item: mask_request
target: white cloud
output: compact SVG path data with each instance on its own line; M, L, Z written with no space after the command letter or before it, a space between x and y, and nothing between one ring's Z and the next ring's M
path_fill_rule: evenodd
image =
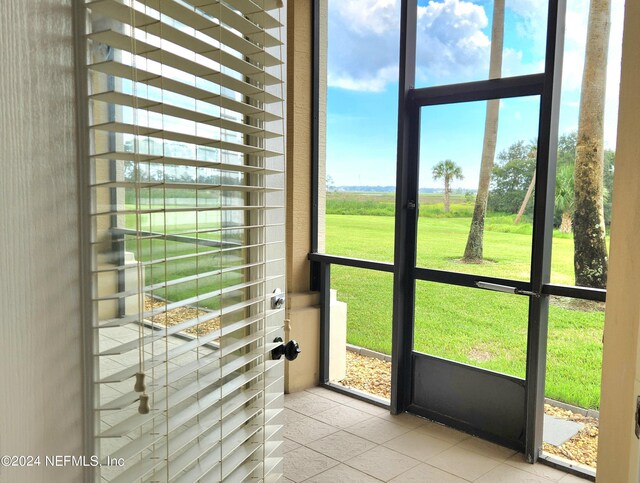
M381 92L397 81L399 44L400 0L329 0L329 51L328 80L329 86L352 90ZM418 7L417 81L419 85L459 82L487 78L490 41L486 34L488 19L484 7L471 0L429 0L428 4ZM543 71L546 30L547 3L539 0L506 0L506 9L518 19L514 30L521 40L505 48L503 60L503 76L511 76ZM567 0L567 6L563 76L563 104L573 103L579 94L583 67L589 0ZM623 0L613 0L612 5L612 21L606 98L606 144L612 148L615 144L615 138L620 70ZM526 52L521 51L523 43L528 46Z
M400 11L400 0L329 0L329 67L328 81L330 86L365 91L383 91L388 84L397 80L398 70ZM418 7L418 76L423 81L435 82L468 76L479 69L487 70L490 41L482 31L489 22L482 7L466 0L445 0L440 2L431 1L425 6Z
M506 77L530 74L535 73L540 73L544 72L544 59L534 60L528 62L524 61L524 55L522 51L511 48L505 47L503 53L503 59L502 76Z
M428 5L418 7L418 35L417 62L419 79L430 83L457 82L484 77L488 74L488 66L490 41L483 31L488 26L488 20L483 7L467 1L457 0L444 0L444 2L429 1ZM478 76L479 71L487 74Z
M397 80L397 60L399 21L399 14L397 0L375 0L357 1L329 0L329 39L328 80L329 86L355 90L372 91L381 91L389 83Z
M546 40L546 28L548 9L547 1L533 0L505 0L505 8L513 12L519 17L519 21L515 28L520 37L525 38L534 43L532 48L543 53Z

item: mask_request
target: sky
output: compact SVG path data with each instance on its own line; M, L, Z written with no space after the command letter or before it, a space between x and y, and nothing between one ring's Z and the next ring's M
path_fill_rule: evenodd
M329 0L327 127L327 174L336 186L353 185L395 185L397 124L400 0ZM488 75L493 0L419 0L416 75L416 87L422 87L486 79ZM431 168L440 160L451 159L462 167L465 178L455 183L454 188L477 189L484 128L485 102L423 108L421 124L421 164L420 187L440 188L441 182L431 179ZM547 1L541 0L506 0L503 63L503 77L543 72ZM589 0L568 0L559 134L577 130ZM519 140L531 141L536 139L540 97L501 100L497 147L497 153ZM624 0L613 0L605 120L605 147L615 150L622 29Z

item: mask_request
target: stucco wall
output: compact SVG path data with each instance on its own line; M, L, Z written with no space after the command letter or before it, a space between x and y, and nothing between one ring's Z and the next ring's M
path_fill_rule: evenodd
M41 455L41 466L29 469L0 468L0 481L71 482L81 480L82 467L51 468L44 465L44 455L80 455L82 451L82 422L83 414L79 277L78 214L74 96L73 20L71 0L2 0L0 7L0 200L0 455Z

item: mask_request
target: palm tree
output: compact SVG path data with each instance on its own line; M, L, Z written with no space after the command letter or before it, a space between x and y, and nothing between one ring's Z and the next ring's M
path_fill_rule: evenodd
M610 26L610 0L592 0L590 4L584 67L582 83L574 178L575 198L574 229L574 268L576 285L602 288L606 288L608 261L605 234L604 207L604 130L603 126L606 85L607 60Z
M565 164L558 167L556 178L555 203L556 209L560 210L562 214L560 229L560 233L571 233L572 229L572 218L574 207L574 166L570 164Z
M444 211L445 213L449 212L450 206L450 202L451 182L455 179L463 180L462 168L449 159L441 161L434 166L432 171L433 179L435 180L444 179Z
M496 146L499 112L499 100L489 100L486 107L485 128L479 181L473 216L466 246L463 259L466 262L478 262L483 260L483 239L484 225L491 174L494 162ZM504 33L505 0L495 0L493 10L489 76L490 80L501 76Z

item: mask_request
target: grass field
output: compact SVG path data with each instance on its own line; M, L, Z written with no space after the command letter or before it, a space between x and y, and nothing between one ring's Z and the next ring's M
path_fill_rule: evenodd
M415 350L524 378L525 368L528 298L434 283L417 282ZM442 213L442 195L421 195L418 240L417 266L524 280L529 277L532 227L527 221L515 226L512 215L490 215L485 222L485 256L488 262L480 265L464 264L460 262L467 236L473 204L462 195L454 195L451 214ZM595 408L599 406L602 331L604 315L600 307L553 298L550 312L546 393L549 397L585 407ZM221 267L234 266L247 258L242 248L220 257L213 249L192 244L158 239L141 241L139 245L130 237L126 249L137 253L137 259L146 262L169 256L173 261L146 266L146 284L159 284L153 294L171 300L183 300L193 296L213 294L201 303L210 308L219 308L220 300L213 292L243 281L243 270L220 273ZM330 254L392 262L394 238L394 194L341 194L330 193L327 204L326 227L326 252ZM333 265L332 270L332 288L337 289L339 299L348 303L348 343L387 353L391 351L392 274ZM154 214L142 216L142 230L194 236L194 230L204 231L198 237L221 241L220 226L225 225L219 212L200 213L197 218L193 212ZM573 244L572 237L555 233L553 242L552 283L573 284L572 264ZM199 279L164 285L164 280L174 281L200 273ZM126 226L135 230L135 217L126 215ZM230 292L223 303L233 303L236 297ZM191 256L204 250L212 253L205 256ZM221 232L232 238L233 232Z
M435 283L417 282L414 350L517 376L525 377L528 298ZM553 297L550 309L546 388L546 396L583 407L599 408L600 377L602 353L602 333L604 314L600 305ZM512 216L489 216L485 228L485 257L491 261L478 265L460 263L471 219L462 213L468 205L458 198L459 214L455 217L422 216L425 206L421 206L418 239L418 266L523 280L529 277L532 227L530 223L514 225ZM338 291L338 299L348 303L348 343L389 354L391 346L392 274L383 273L333 265L332 270L332 287ZM352 204L343 193L339 205L327 203L326 252L330 254L392 262L394 220L392 216L364 215L362 204L373 202L367 194L364 200L355 197ZM573 240L565 235L555 234L553 242L553 283L573 284ZM437 196L431 195L429 205L438 210ZM341 212L352 211L358 214L335 214L337 205ZM383 204L386 200L387 194L379 196Z

